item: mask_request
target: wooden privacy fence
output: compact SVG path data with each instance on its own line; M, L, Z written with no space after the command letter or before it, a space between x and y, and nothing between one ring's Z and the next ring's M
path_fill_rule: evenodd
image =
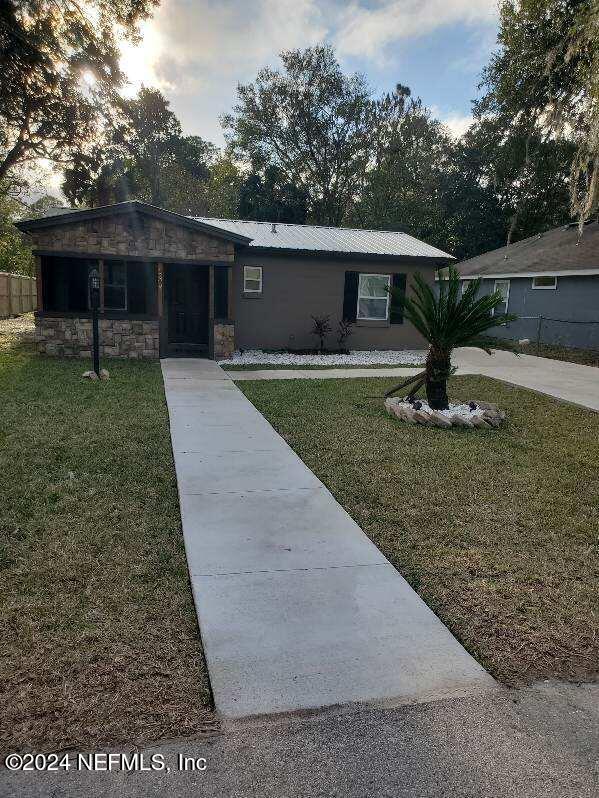
M36 279L22 275L0 272L0 319L23 314L36 310L37 306L37 298Z

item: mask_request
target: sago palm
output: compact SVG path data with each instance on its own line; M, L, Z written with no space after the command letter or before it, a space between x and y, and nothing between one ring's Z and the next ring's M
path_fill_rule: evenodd
M447 382L452 371L451 356L453 348L467 345L479 347L491 354L489 348L479 338L487 330L517 319L515 315L494 313L495 309L505 301L499 292L478 296L482 278L471 280L462 294L459 273L455 267L450 266L447 278L440 276L438 293L417 273L412 286L413 296L404 298L404 315L429 343L425 372L395 387L385 395L389 396L410 383L424 384L429 405L434 410L448 409Z

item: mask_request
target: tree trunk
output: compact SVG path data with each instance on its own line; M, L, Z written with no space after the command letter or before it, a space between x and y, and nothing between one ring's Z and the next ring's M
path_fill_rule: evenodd
M451 370L450 351L431 347L427 356L426 367L426 390L428 405L434 410L443 410L448 409L449 405L447 393L447 383Z

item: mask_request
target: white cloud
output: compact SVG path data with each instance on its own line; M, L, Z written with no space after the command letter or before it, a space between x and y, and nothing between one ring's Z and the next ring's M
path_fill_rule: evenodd
M473 122L473 117L470 115L463 115L455 113L457 114L450 114L444 117L440 117L442 122L449 131L452 136L457 139L464 135Z
M340 52L347 55L366 56L380 60L385 47L398 40L425 35L442 26L460 22L468 24L495 23L497 16L497 0L385 0L374 7L367 6L358 0L354 0L345 13L335 39Z
M318 0L255 0L246 4L235 0L163 0L151 21L147 23L143 43L133 51L127 51L134 88L143 83L163 89L186 130L196 132L218 143L222 143L222 134L217 119L220 114L229 111L234 102L236 83L253 80L258 69L268 64L276 64L280 50L307 46L327 38L323 3Z

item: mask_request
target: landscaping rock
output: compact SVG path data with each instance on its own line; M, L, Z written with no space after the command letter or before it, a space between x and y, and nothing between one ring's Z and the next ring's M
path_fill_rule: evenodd
M497 428L501 425L502 421L499 415L498 411L485 410L482 417L487 423L496 428Z
M83 373L83 378L85 378L89 379L93 381L98 380L98 376L95 371L90 370Z
M107 369L101 369L99 375L101 380L108 380L110 377L109 373Z
M465 417L455 414L450 417L450 422L451 420L453 426L457 427L472 428L474 427L473 423L469 419L463 418Z
M489 429L493 427L481 416L473 416L471 419L472 426L483 429Z
M498 405L494 403L489 403L481 401L473 402L473 404L477 404L481 409L498 413L499 411Z
M413 419L419 424L423 425L428 426L432 425L431 417L430 414L425 411L421 410L413 410Z
M392 407L392 412L401 420L409 424L415 424L417 423L414 417L414 411L410 408L400 405L396 405Z
M399 400L399 399L392 397L385 399L384 404L385 408L387 412L388 413L392 414L393 412L392 408L396 406L398 404Z
M430 419L434 425L443 428L452 428L452 423L450 419L442 414L437 412L432 412L430 415Z

